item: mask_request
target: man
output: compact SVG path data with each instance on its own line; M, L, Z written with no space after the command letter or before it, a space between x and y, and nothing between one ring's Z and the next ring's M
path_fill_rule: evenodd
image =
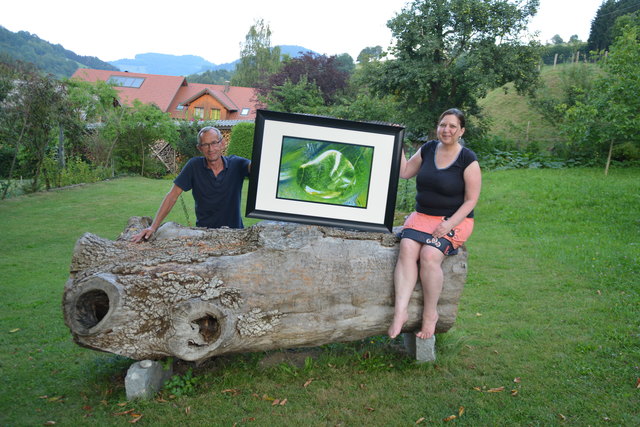
M201 129L198 134L198 149L204 157L195 157L189 160L176 179L170 191L164 198L156 214L152 224L133 237L131 241L138 242L150 238L173 208L178 198L183 191L193 190L193 194L198 227L217 228L225 226L232 228L243 228L242 219L240 213L241 192L244 179L250 172L250 160L236 156L223 156L225 145L221 132L216 127L208 126Z

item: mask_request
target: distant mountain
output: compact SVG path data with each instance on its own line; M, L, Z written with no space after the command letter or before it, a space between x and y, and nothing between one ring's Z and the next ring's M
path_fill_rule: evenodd
M150 74L184 76L202 73L208 71L224 70L233 71L238 60L229 63L219 64L214 64L199 56L189 55L181 55L181 56L157 53L145 53L141 54L136 54L134 59L122 59L108 62L112 65L116 67L121 71L125 71ZM306 52L312 51L301 46L291 45L280 45L282 55L287 55L291 57L297 57Z
M157 53L144 53L142 54L137 54L134 59L121 59L114 61L110 61L110 64L123 71L152 74L180 76L199 73L209 70L224 69L233 69L235 64L227 64L217 65L210 62L199 56L189 55L183 55L179 56Z
M308 52L317 53L309 49L307 49L301 46L293 45L279 45L281 51L281 55L287 55L290 57L294 58L298 57L307 52Z
M70 77L77 68L88 68L110 70L118 70L113 66L95 57L78 55L58 44L55 45L41 39L37 35L24 31L13 33L0 25L0 59L7 61L19 61L32 63L41 70L59 77Z

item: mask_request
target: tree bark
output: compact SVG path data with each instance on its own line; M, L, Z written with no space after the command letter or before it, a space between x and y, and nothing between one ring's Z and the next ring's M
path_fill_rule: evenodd
M612 156L613 144L613 140L611 140L606 163L604 172L605 176L608 176L608 173L611 161Z
M393 276L399 240L394 234L357 232L334 228L284 223L262 222L248 229L208 229L183 227L174 223L167 223L160 227L150 242L138 244L129 242L130 236L150 224L151 218L134 217L116 242L87 233L82 236L76 244L63 299L64 317L76 343L82 346L138 359L154 359L171 356L190 361L203 360L219 354L314 346L333 342L350 341L385 333L392 320L394 299ZM443 267L445 274L444 288L438 305L439 317L436 332L447 332L455 321L458 303L466 277L467 251L462 247L458 255L446 258ZM416 330L421 324L422 292L418 283L412 297L405 331Z

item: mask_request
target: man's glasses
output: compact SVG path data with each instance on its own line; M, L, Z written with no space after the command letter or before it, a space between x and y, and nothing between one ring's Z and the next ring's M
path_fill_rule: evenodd
M202 143L198 146L204 149L208 149L212 147L214 147L220 144L223 140L224 139L220 139L220 140L210 143Z

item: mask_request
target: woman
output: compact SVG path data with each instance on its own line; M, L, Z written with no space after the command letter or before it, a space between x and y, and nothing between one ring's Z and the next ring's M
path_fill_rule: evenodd
M437 305L443 284L442 263L446 255L454 255L473 231L473 211L479 197L481 185L481 172L475 153L461 145L460 140L465 131L465 116L459 109L449 109L440 116L437 129L438 140L427 141L407 162L403 152L399 177L406 179L416 176L416 210L407 219L402 230L399 254L394 274L395 290L395 302L394 319L388 331L390 337L395 338L401 331L408 318L408 304L419 275L422 286L424 300L421 330L415 334L422 340L433 336L438 318Z

